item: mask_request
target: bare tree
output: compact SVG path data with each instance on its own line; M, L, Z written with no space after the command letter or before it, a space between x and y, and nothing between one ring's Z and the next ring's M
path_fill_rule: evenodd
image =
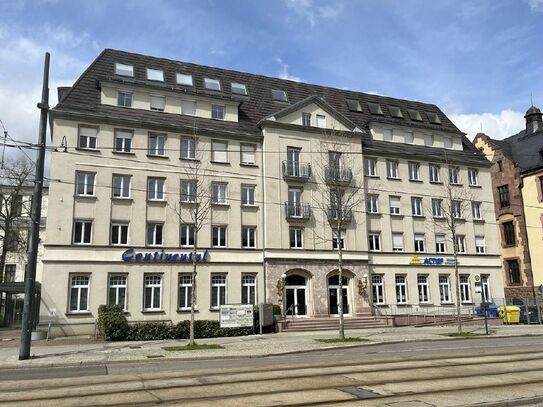
M33 165L28 159L20 158L20 159L4 162L0 172L0 256L0 283L4 281L4 271L6 259L8 252L13 252L21 254L25 254L27 250L27 236L29 227L30 205L24 202L24 198L32 184Z
M197 140L194 135L193 137L183 139L182 154L186 154L183 169L183 179L181 182L181 191L180 200L173 205L173 209L180 219L181 224L186 224L189 229L188 238L190 243L192 243L192 270L191 275L192 285L190 297L190 312L189 345L195 345L194 334L194 324L197 284L197 272L198 264L201 255L198 254L199 244L199 235L204 226L208 224L211 207L212 197L211 185L205 163L208 161L197 147Z
M317 164L318 170L316 174L320 200L314 204L323 214L328 226L323 229L331 228L331 238L326 236L317 236L324 241L332 241L334 246L337 250L337 264L339 284L338 303L339 329L339 338L344 339L343 278L344 265L343 254L344 230L356 220L352 213L362 206L364 198L361 185L356 185L352 173L362 174L360 162L362 157L357 151L351 151L351 140L341 142L342 132L331 130L325 134L327 141L321 142L320 159Z

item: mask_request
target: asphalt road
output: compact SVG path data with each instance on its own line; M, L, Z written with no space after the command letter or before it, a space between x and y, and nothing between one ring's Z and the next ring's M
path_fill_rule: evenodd
M0 371L0 406L35 406L155 405L159 404L193 406L356 405L427 406L472 405L536 405L543 402L543 336L530 337L467 339L389 344L336 349L261 358L190 360L169 360L116 363L75 367L8 369Z

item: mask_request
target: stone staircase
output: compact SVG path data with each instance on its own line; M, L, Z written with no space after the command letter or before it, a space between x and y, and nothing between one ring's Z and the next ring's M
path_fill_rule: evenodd
M316 318L305 318L291 319L287 317L287 321L283 325L283 332L303 332L316 331L337 330L339 327L339 318L330 317ZM379 328L388 327L387 322L385 318L381 318L370 315L362 315L364 316L348 317L344 317L345 329L356 329Z

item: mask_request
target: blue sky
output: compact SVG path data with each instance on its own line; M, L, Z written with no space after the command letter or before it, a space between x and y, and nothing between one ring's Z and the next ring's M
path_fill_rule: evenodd
M189 1L152 1L0 0L0 118L13 137L26 140L36 140L38 113L35 105L39 98L44 51L51 51L51 100L56 103L56 85L71 85L103 48L113 48L268 75L438 104L471 139L481 128L492 137L503 138L523 128L523 114L530 104L530 93L533 93L534 104L543 108L543 0L323 0L227 1L211 0Z

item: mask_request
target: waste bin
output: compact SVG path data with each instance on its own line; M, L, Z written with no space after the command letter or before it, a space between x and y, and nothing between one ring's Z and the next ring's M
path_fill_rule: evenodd
M498 314L500 318L502 318L504 323L507 324L517 324L519 323L520 313L520 308L517 306L500 306L498 309Z
M483 304L482 302L481 306L476 306L474 310L476 315L480 317L484 317L485 313L485 309L486 307L488 317L493 317L498 318L498 308L496 304L494 303L489 303Z

